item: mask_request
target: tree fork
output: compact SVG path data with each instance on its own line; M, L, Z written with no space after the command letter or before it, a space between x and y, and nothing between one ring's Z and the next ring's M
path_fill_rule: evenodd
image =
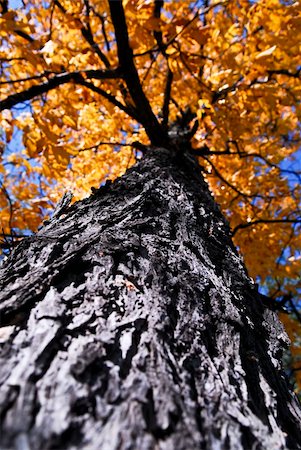
M142 160L106 189L99 189L91 197L71 206L64 217L57 218L16 248L1 269L0 297L3 322L0 370L0 401L2 412L1 448L60 449L158 449L163 450L220 449L301 449L300 404L287 386L280 364L282 347L288 340L275 313L265 308L231 241L228 226L212 197L195 160L187 153L181 154L170 149L155 148L148 151Z

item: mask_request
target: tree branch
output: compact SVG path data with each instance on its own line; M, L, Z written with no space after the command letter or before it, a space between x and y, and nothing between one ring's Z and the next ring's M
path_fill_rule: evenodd
M22 30L18 30L14 29L13 32L24 39L31 43L34 42L34 39L29 35L23 31ZM6 14L9 10L8 9L8 0L1 0L0 3L1 11L0 9L0 14L2 15Z
M92 48L99 57L104 64L106 68L110 68L110 63L108 59L104 53L101 50L98 45L94 40L92 32L90 25L88 20L87 27L82 26L81 31L82 35ZM54 0L54 5L56 5L60 10L62 12L65 14L67 13L66 9L63 6L59 1L60 0ZM90 6L87 0L85 0L86 14L88 19L89 19L89 12Z
M141 151L144 152L147 150L147 146L137 141L136 141L132 143L127 143L106 141L102 141L90 147L82 148L77 151L81 152L95 150L97 150L100 146L107 145L119 147L131 147Z
M271 75L284 75L295 78L300 78L301 73L301 69L300 68L294 72L290 72L290 71L285 69L271 70L267 70L268 74Z
M167 74L165 87L164 92L164 97L162 111L163 118L162 123L163 129L167 129L169 114L169 106L171 95L171 91L173 78L173 74L168 64L168 56L166 53L166 46L163 42L163 38L162 31L154 30L154 36L158 46L158 48L161 53L166 60L167 64ZM164 0L154 0L154 17L159 20L161 16L161 10L164 5Z
M163 126L166 130L167 128L169 116L169 106L171 95L171 91L173 78L173 74L169 67L168 67L167 71L167 75L165 87L164 92L164 99L162 111L163 115L162 127Z
M163 38L161 29L160 31L154 30L154 33L153 33L158 46L159 51L163 54L162 55L166 57L167 56L166 53L165 48L166 50L166 46L163 42ZM162 0L155 0L154 3L154 17L158 19L160 19L161 13L161 9L162 9L164 5L164 1Z
M244 229L258 224L275 223L293 223L298 224L296 223L301 223L301 219L291 219L285 218L287 219L259 219L249 222L240 224L235 227L234 228L232 231L232 236L234 236L236 232L240 229Z
M29 35L21 30L14 30L14 33L26 40L30 43L33 43L35 40Z
M133 60L133 52L129 44L129 40L124 11L121 0L110 0L109 3L110 11L115 33L119 63L128 89L135 106L137 114L140 119L140 123L144 126L145 130L153 145L164 145L168 139L167 135L159 123L151 108L150 104L143 91L138 74L138 73Z
M30 100L55 88L70 81L77 82L84 80L83 74L92 79L110 79L121 78L121 73L119 69L115 70L108 70L104 71L98 70L88 70L85 72L78 72L62 73L55 76L51 78L46 82L41 84L32 86L26 90L20 92L15 94L10 95L4 100L0 102L0 111L11 108L17 104L25 101ZM25 79L20 81L26 81Z
M137 111L129 106L124 105L115 98L115 97L99 87L94 85L94 84L84 80L84 78L82 78L77 80L77 82L81 85L86 87L96 93L97 93L105 98L111 103L115 106L116 106L120 109L139 122L140 121L140 117L138 116Z
M8 0L1 0L0 3L1 10L0 11L1 15L6 14L8 11Z
M257 194L247 194L243 192L242 193L239 189L224 178L212 162L207 158L203 155L200 156L207 161L210 164L218 178L224 183L231 189L241 196L247 198L267 198L265 195L265 197L261 195Z
M92 70L94 69L84 71L80 71L80 75L84 75L89 79L97 79L101 80L106 79L114 79L123 78L122 72L120 68L118 66L118 68L110 70L111 69L103 70Z
M66 73L55 76L48 81L39 85L35 85L24 91L14 94L10 95L4 100L0 102L0 111L11 108L17 104L25 101L30 100L59 86L72 80L74 80L74 74Z
M13 212L13 204L9 194L7 190L2 183L1 181L0 183L0 187L7 200L9 207L9 216L8 225L10 230L12 230L12 226Z
M93 34L90 23L90 11L91 7L89 3L89 0L84 0L84 3L86 8L87 26L82 28L81 32L83 36L90 45L95 51L96 53L104 64L106 68L110 68L110 63L108 59L104 53L103 53L94 39Z

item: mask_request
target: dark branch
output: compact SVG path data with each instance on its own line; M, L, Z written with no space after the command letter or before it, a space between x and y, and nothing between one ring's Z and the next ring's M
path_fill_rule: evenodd
M213 92L212 97L212 104L216 103L217 101L225 98L229 92L233 92L238 86L238 85L243 79L243 77L241 75L238 80L230 86L226 87L228 88L221 89L217 91Z
M97 79L101 80L106 79L115 79L122 78L122 72L120 68L116 68L118 69L110 70L111 69L105 70L92 70L80 71L81 75L85 75L88 79Z
M84 38L99 57L104 64L106 68L110 68L110 63L108 59L104 53L101 50L98 45L94 40L93 34L90 25L89 21L88 19L88 23L86 27L83 26L81 29L81 33ZM66 9L63 6L59 1L60 0L54 0L54 4L65 14L67 13ZM89 11L90 7L88 1L86 0L85 2L87 17L89 19Z
M163 37L161 29L160 31L155 30L153 34L157 43L158 49L162 54L162 55L166 57L166 46L163 42ZM162 0L155 0L154 5L154 16L155 18L160 19L161 13L161 9L162 9L164 5L164 1Z
M104 39L106 47L106 49L109 53L110 49L110 46L108 38L105 27L105 20L103 16L98 15L96 16L100 17L101 22L102 26L102 32ZM93 11L96 15L94 8Z
M171 95L171 91L173 78L173 74L169 67L168 66L167 72L167 76L164 93L164 99L162 111L163 115L163 119L162 124L165 129L167 129L168 122L169 116L169 106Z
M93 49L99 57L104 64L107 69L110 68L110 63L108 59L104 53L101 50L96 42L95 42L91 28L89 18L90 7L89 2L88 0L84 0L85 6L86 7L87 25L86 27L83 27L81 31L83 36Z
M269 70L267 71L269 75L285 75L294 78L300 78L301 73L301 69L299 69L295 72L290 72L289 70L283 69L280 69L276 70Z
M2 0L0 1L0 5L1 9L0 12L2 15L7 13L8 11L8 0Z
M286 296L286 300L289 304L291 310L296 317L300 324L301 322L301 315L296 306L293 300L292 294L290 293L287 295L283 297L285 298Z
M42 74L33 76L25 78L21 78L13 80L2 81L0 82L0 86L5 85L10 85L18 83L26 82L36 80L38 80L46 77L48 75L45 73Z
M84 78L82 78L77 80L77 82L81 85L86 87L96 93L107 99L112 104L120 109L139 122L139 117L137 114L136 110L128 105L124 105L120 102L111 94L110 94L101 88L88 81L84 80Z
M198 9L192 18L185 23L180 31L170 38L168 42L166 43L166 47L173 43L177 38L179 36L184 32L187 27L191 25L194 21L202 15L208 13L211 9L216 8L223 5L225 3L222 1L219 2L211 4L213 5L206 6L206 4L205 4L203 9Z
M58 75L54 77L48 81L39 85L35 85L26 90L9 96L4 100L0 102L0 111L11 108L17 104L30 100L55 88L70 81L74 80L74 74L66 73L68 74L64 74Z
M121 0L110 0L109 3L110 11L115 33L119 63L128 89L135 106L138 115L143 126L153 145L161 145L167 142L167 135L162 128L152 110L148 100L145 95L142 88L136 67L133 60L133 52L129 44L129 40L128 33L124 11Z
M9 218L8 225L10 229L11 230L12 230L12 226L13 212L13 204L10 196L7 190L2 183L0 183L0 187L7 200L9 207Z
M237 187L232 184L222 176L222 175L212 162L207 158L206 158L203 153L202 158L204 159L210 164L218 178L231 189L241 196L247 198L263 198L263 196L258 194L248 194L240 191Z
M72 81L77 82L84 80L82 74L85 74L88 78L103 79L108 79L119 78L121 75L119 70L103 71L99 70L89 70L85 72L77 72L65 73L59 74L51 78L46 82L41 84L32 86L26 90L20 92L9 96L4 100L0 102L0 111L5 109L9 109L18 104L32 99L42 94L46 93L55 88L61 85Z
M234 236L236 232L240 229L244 229L258 224L275 223L295 223L293 224L301 223L301 219L292 219L287 218L283 219L259 219L249 222L240 224L235 227L232 231L232 236Z
M163 38L162 31L155 30L153 34L157 43L158 49L166 60L167 64L167 74L165 87L164 92L164 97L162 110L162 114L163 118L162 123L163 128L166 130L168 125L169 111L169 106L171 95L171 91L173 78L173 74L171 70L168 65L168 56L166 53L166 46L163 42ZM161 16L161 10L164 5L164 0L154 0L154 17L159 20Z
M29 35L21 30L14 30L14 33L26 40L30 43L33 43L34 41L34 39Z
M136 141L132 143L115 142L107 141L102 141L90 147L79 149L79 152L82 152L92 150L97 150L100 146L107 145L119 147L131 147L141 151L144 152L146 151L148 147L141 143L137 141Z
M34 42L34 39L29 35L23 31L22 30L15 29L13 32L24 39L31 43ZM7 13L8 11L8 1L6 0L1 0L0 3L0 14L3 15Z

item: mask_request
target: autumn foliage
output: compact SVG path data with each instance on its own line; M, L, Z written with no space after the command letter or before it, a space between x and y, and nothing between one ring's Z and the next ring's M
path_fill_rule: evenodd
M300 216L300 165L301 77L300 55L301 47L301 2L286 0L159 1L137 0L111 1L25 0L16 8L2 0L0 23L0 105L1 159L0 224L4 249L29 231L33 232L66 190L71 190L76 200L84 197L106 180L118 177L141 156L142 145L163 145L168 141L173 124L189 107L191 115L191 143L217 201L230 221L235 242L243 255L250 273L284 308L281 316L293 341L294 370L301 387L301 375L300 306L297 301L301 291ZM127 28L120 12L124 10Z

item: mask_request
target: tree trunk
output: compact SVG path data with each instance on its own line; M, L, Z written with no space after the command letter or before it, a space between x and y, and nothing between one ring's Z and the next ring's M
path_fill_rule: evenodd
M1 449L34 450L58 449L119 450L268 449L301 449L300 406L288 387L280 363L283 344L287 342L287 337L275 314L264 307L230 239L229 227L211 196L197 163L189 155L157 148L152 150L122 178L98 190L89 198L70 207L66 214L44 226L37 234L23 241L1 269L2 354L0 368L2 420Z

